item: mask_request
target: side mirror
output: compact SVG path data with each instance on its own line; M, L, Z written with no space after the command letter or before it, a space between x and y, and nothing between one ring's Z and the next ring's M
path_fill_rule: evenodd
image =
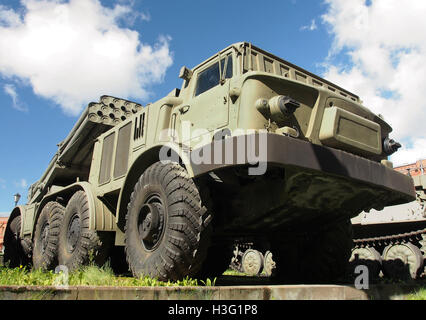
M183 79L184 80L189 81L191 79L193 72L185 66L183 66L180 70L179 74L179 78Z

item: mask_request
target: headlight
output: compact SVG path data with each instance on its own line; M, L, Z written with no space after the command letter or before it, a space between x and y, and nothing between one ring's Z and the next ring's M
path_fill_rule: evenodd
M388 137L383 140L383 152L384 150L385 154L390 155L396 152L401 146L401 144L397 142L392 139L389 139Z
M300 103L291 97L287 96L277 95L279 96L275 96L268 100L264 99L259 99L256 103L256 107L263 115L269 114L268 116L275 121L283 121L294 113L296 109L300 107Z

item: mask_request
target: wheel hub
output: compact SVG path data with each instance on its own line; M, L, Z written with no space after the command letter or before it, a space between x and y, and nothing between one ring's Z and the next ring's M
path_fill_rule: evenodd
M47 247L48 240L49 228L47 223L45 223L42 228L41 235L41 247L42 253L44 253Z
M142 207L141 212L142 216L144 216L141 227L141 236L143 240L154 242L158 237L159 225L160 219L159 214L159 210L155 204L146 204Z
M163 211L163 207L161 202L152 201L151 203L145 203L142 207L140 211L138 225L139 232L140 238L143 244L147 250L152 250L157 243L158 243L162 233L163 227L164 216Z
M72 253L75 249L77 244L80 237L81 226L80 219L78 215L74 215L71 220L69 225L67 234L68 242L68 251Z

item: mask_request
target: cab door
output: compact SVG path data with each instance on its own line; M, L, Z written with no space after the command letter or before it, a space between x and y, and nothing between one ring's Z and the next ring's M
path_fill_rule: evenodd
M184 105L179 107L179 112L177 112L176 131L178 134L181 142L186 142L191 139L193 139L205 134L227 126L229 121L229 98L230 78L232 78L233 70L232 53L220 55L220 66L218 57L195 72L191 81L196 80L192 87L191 97Z

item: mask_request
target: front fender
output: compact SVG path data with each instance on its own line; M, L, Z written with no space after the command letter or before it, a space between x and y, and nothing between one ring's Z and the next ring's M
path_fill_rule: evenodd
M125 217L127 210L127 205L129 202L132 191L139 178L148 167L158 161L169 161L181 163L186 169L190 177L194 177L194 172L189 157L189 152L185 151L186 150L177 144L168 142L170 143L158 144L143 152L136 157L130 167L125 178L123 186L120 191L118 202L116 218L116 222L119 229L124 233Z

